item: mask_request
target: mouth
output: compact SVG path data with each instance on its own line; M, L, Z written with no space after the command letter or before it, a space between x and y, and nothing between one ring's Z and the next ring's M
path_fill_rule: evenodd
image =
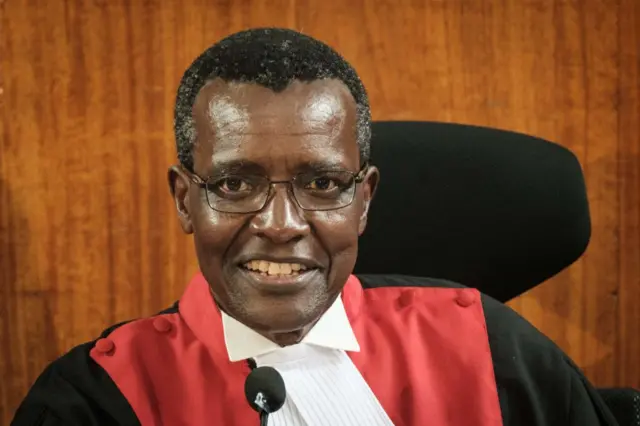
M264 276L296 276L316 268L308 267L300 263L294 262L275 262L264 260L252 260L243 264L239 265L244 269L251 272L257 273Z
M311 278L321 270L317 267L303 264L299 262L277 262L259 259L255 259L239 264L241 270L254 284L262 286L295 287L308 283Z

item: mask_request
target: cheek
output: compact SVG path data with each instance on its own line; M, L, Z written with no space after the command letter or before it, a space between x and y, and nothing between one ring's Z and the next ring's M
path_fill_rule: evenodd
M359 212L355 209L350 209L322 212L318 212L317 221L317 234L321 242L330 256L333 270L340 269L349 269L348 273L351 273L357 255Z
M233 217L214 211L205 204L193 218L194 238L197 253L202 267L211 266L220 267L220 262L235 237L236 231L243 225L235 223L239 221L239 217Z

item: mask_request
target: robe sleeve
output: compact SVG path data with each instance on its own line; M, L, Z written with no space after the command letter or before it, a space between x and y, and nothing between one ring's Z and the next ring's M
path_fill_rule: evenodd
M617 422L594 387L575 364L556 345L510 308L488 297L483 297L483 305L501 408L505 426L617 426Z
M581 372L569 361L573 370L573 374L571 374L571 394L569 402L569 406L568 415L571 425L596 425L617 426L618 424L606 405L593 386L587 380Z
M87 426L140 425L132 409L115 384L104 370L90 358L89 353L94 343L89 343L77 347L48 366L33 385L15 413L11 426Z

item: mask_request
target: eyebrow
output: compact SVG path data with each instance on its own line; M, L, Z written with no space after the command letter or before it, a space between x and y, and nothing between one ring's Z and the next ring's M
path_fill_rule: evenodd
M240 173L261 174L265 174L265 169L257 163L246 160L226 160L213 163L210 169L210 176L225 174L236 174Z
M306 171L329 170L349 170L349 168L343 163L339 161L329 160L317 160L315 161L311 161L305 162L298 167L299 171L305 172Z
M265 168L259 164L255 162L247 160L226 160L213 163L211 167L209 176L217 176L227 174L259 174L263 175L267 174ZM322 170L351 170L343 162L332 160L317 160L313 161L307 161L300 164L296 167L296 172L310 172Z

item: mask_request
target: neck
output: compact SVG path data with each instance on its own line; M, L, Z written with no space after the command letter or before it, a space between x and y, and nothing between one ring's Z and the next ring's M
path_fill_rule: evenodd
M307 333L303 330L296 330L296 331L281 333L264 333L263 336L267 338L282 347L290 346L301 342L304 337Z
M311 323L298 330L284 332L256 331L260 334L282 347L290 346L301 342L303 339L319 320L321 318L318 318Z

